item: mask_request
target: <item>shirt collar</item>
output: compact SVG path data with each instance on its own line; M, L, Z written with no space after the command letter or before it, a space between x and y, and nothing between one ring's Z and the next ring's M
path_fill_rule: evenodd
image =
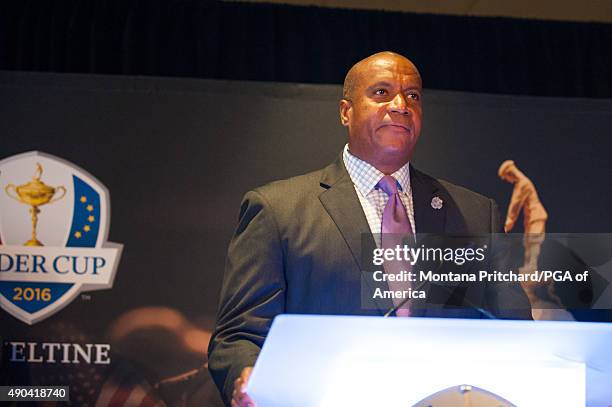
M343 161L351 179L363 196L367 196L376 186L384 174L367 162L351 154L348 149L348 144L346 144L343 151ZM405 193L411 194L409 163L407 163L391 175L398 181L401 190Z

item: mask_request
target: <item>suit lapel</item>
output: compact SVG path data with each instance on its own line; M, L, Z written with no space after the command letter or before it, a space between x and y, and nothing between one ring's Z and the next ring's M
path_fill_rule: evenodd
M441 235L457 228L452 222L452 215L448 215L457 206L448 194L443 186L435 179L426 175L411 167L411 181L415 214L415 223L419 234L434 234ZM452 315L454 313L458 315L467 315L465 310L451 310L444 308L444 303L456 292L454 290L436 295L437 300L437 304L430 304L416 313L416 316L435 317ZM435 287L432 285L427 285L423 288L427 291L427 298L432 298ZM432 201L436 196L442 200L442 207L437 209L432 205ZM447 297L443 302L443 297Z
M445 231L447 207L449 200L444 191L436 180L416 170L411 164L410 169L410 174L414 214L417 233L442 233ZM442 200L442 207L438 209L433 207L432 202L436 197Z
M364 274L369 266L362 261L362 244L367 247L369 252L376 246L363 210L352 181L344 166L342 155L333 163L324 170L320 183L324 190L319 196L320 201L337 227L346 243L354 259L356 268L362 275L362 282L368 282L372 279ZM382 315L393 305L390 299L375 299L368 298L378 309Z
M436 180L422 173L411 166L410 171L411 184L414 212L417 234L417 243L424 240L426 234L441 234L445 232L447 207L449 200L444 191ZM426 303L424 304L420 303L413 311L413 316L428 316L431 312L430 307L433 305ZM425 289L427 298L431 298L432 292L432 288L430 284L425 284L421 289ZM442 207L437 209L432 206L432 201L436 197L442 200Z

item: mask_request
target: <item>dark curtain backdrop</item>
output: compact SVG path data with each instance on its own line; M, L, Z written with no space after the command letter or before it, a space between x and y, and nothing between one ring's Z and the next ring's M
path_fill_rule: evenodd
M419 66L427 88L480 92L547 96L612 97L612 24L539 21L504 18L466 17L260 4L223 3L200 0L8 0L0 2L0 69L10 70L193 77L223 79L310 83L342 83L344 72L357 60L376 51L390 49L407 55Z

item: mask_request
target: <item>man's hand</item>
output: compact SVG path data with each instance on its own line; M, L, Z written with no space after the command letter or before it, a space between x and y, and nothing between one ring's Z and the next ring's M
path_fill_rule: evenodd
M256 403L254 401L245 391L247 384L253 368L251 367L245 367L242 371L240 375L234 382L234 388L232 394L231 407L256 407Z

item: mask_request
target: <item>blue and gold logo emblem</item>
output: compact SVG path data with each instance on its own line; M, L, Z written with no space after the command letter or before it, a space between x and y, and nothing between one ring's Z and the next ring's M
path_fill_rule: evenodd
M30 152L0 160L0 306L10 314L28 324L33 324L54 314L70 303L82 292L112 288L123 245L107 242L110 222L110 200L108 191L99 181L85 171L66 161L41 152Z

